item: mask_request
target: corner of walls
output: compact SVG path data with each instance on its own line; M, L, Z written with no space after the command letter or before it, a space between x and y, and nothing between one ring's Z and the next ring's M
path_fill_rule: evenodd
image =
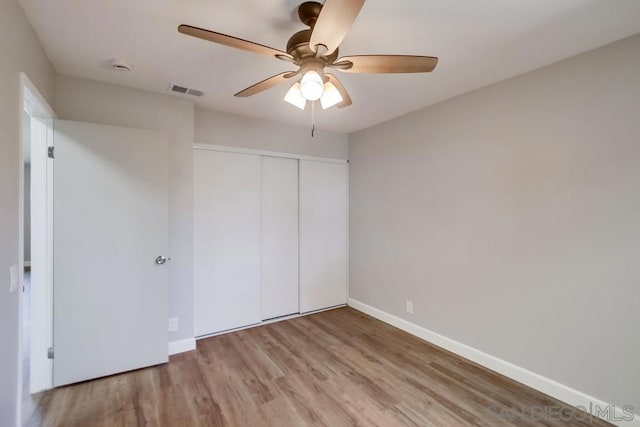
M60 119L72 120L149 129L161 132L169 137L169 250L171 259L169 273L169 317L179 317L180 330L169 333L169 340L173 342L193 338L193 162L192 149L194 141L194 103L189 100L166 94L157 93L65 75L58 75L56 79L56 110Z
M312 141L307 128L210 110L198 107L190 100L166 94L157 93L66 75L58 74L55 81L56 111L60 119L72 120L157 130L169 135L170 204L169 208L170 228L170 262L169 317L179 317L180 330L169 334L169 341L173 343L192 339L193 333L193 142L213 144L345 159L348 153L347 135L322 130Z

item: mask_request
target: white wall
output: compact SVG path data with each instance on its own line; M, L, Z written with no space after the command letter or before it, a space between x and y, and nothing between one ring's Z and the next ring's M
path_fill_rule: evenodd
M0 367L0 425L11 426L16 424L18 365L19 292L9 293L9 266L18 264L19 244L19 179L22 166L19 160L21 141L20 120L23 108L20 99L20 72L25 72L52 106L53 105L54 83L54 70L43 51L37 38L16 0L3 0L0 4L0 115Z
M317 129L312 139L310 127L302 127L285 124L204 109L195 108L195 139L196 143L230 146L235 146L260 150L282 152L314 156L344 159L348 159L348 135ZM294 114L307 114L293 108Z
M640 344L638 332L640 312L640 34L620 42L496 84L354 134L350 136L350 296L375 307L611 403L635 405L640 412ZM414 301L414 315L405 313L405 300Z
M319 131L313 141L305 135L308 130L288 125L195 108L191 100L169 95L158 94L69 76L59 75L56 82L56 114L62 119L153 129L166 133L170 139L170 205L169 209L170 233L170 272L169 315L179 317L179 330L170 334L170 342L193 337L193 160L192 147L194 142L306 154L327 157L346 158L348 152L347 135Z

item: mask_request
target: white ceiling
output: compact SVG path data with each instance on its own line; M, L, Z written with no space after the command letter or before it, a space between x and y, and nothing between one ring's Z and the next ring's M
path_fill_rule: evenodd
M350 133L454 96L533 69L640 32L640 0L368 0L340 49L342 55L383 53L439 56L440 62L434 73L415 75L338 75L355 102L351 107L320 112L317 116L317 127ZM232 97L234 93L265 78L291 68L287 63L229 48L179 34L175 28L182 23L206 28L265 44L283 50L289 37L304 27L294 15L299 0L20 0L45 49L58 72L162 93L172 83L202 90L207 94L196 103L208 108L279 121L308 125L311 112L298 110L282 101L287 84L246 99ZM109 68L111 58L123 58L133 67L130 73L116 72Z

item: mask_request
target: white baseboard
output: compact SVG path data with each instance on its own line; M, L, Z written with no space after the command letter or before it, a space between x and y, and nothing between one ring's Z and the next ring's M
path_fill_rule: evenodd
M609 407L617 416L618 420L602 418L618 426L627 426L640 427L640 415L635 415L634 420L624 421L622 408L616 407L565 385L493 356L474 348L395 316L351 298L347 304L353 308L420 338L494 371L568 404L583 409L595 416L598 416L597 410L603 411ZM636 412L640 408L635 408Z
M196 342L195 338L190 338L181 340L169 342L168 347L169 356L173 355L186 352L191 351L196 349Z

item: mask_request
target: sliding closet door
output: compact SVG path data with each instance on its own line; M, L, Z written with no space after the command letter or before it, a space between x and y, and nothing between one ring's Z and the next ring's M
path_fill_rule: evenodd
M262 319L271 319L299 312L298 293L298 160L294 159L271 157L262 157L262 191L261 220L262 232L261 245L262 249L261 264L261 275Z
M300 239L300 312L307 312L338 305L345 304L347 297L347 164L300 160L299 171L300 199L299 203Z
M203 150L195 150L194 169L194 326L196 336L200 336L261 322L260 297L260 252L261 156Z

